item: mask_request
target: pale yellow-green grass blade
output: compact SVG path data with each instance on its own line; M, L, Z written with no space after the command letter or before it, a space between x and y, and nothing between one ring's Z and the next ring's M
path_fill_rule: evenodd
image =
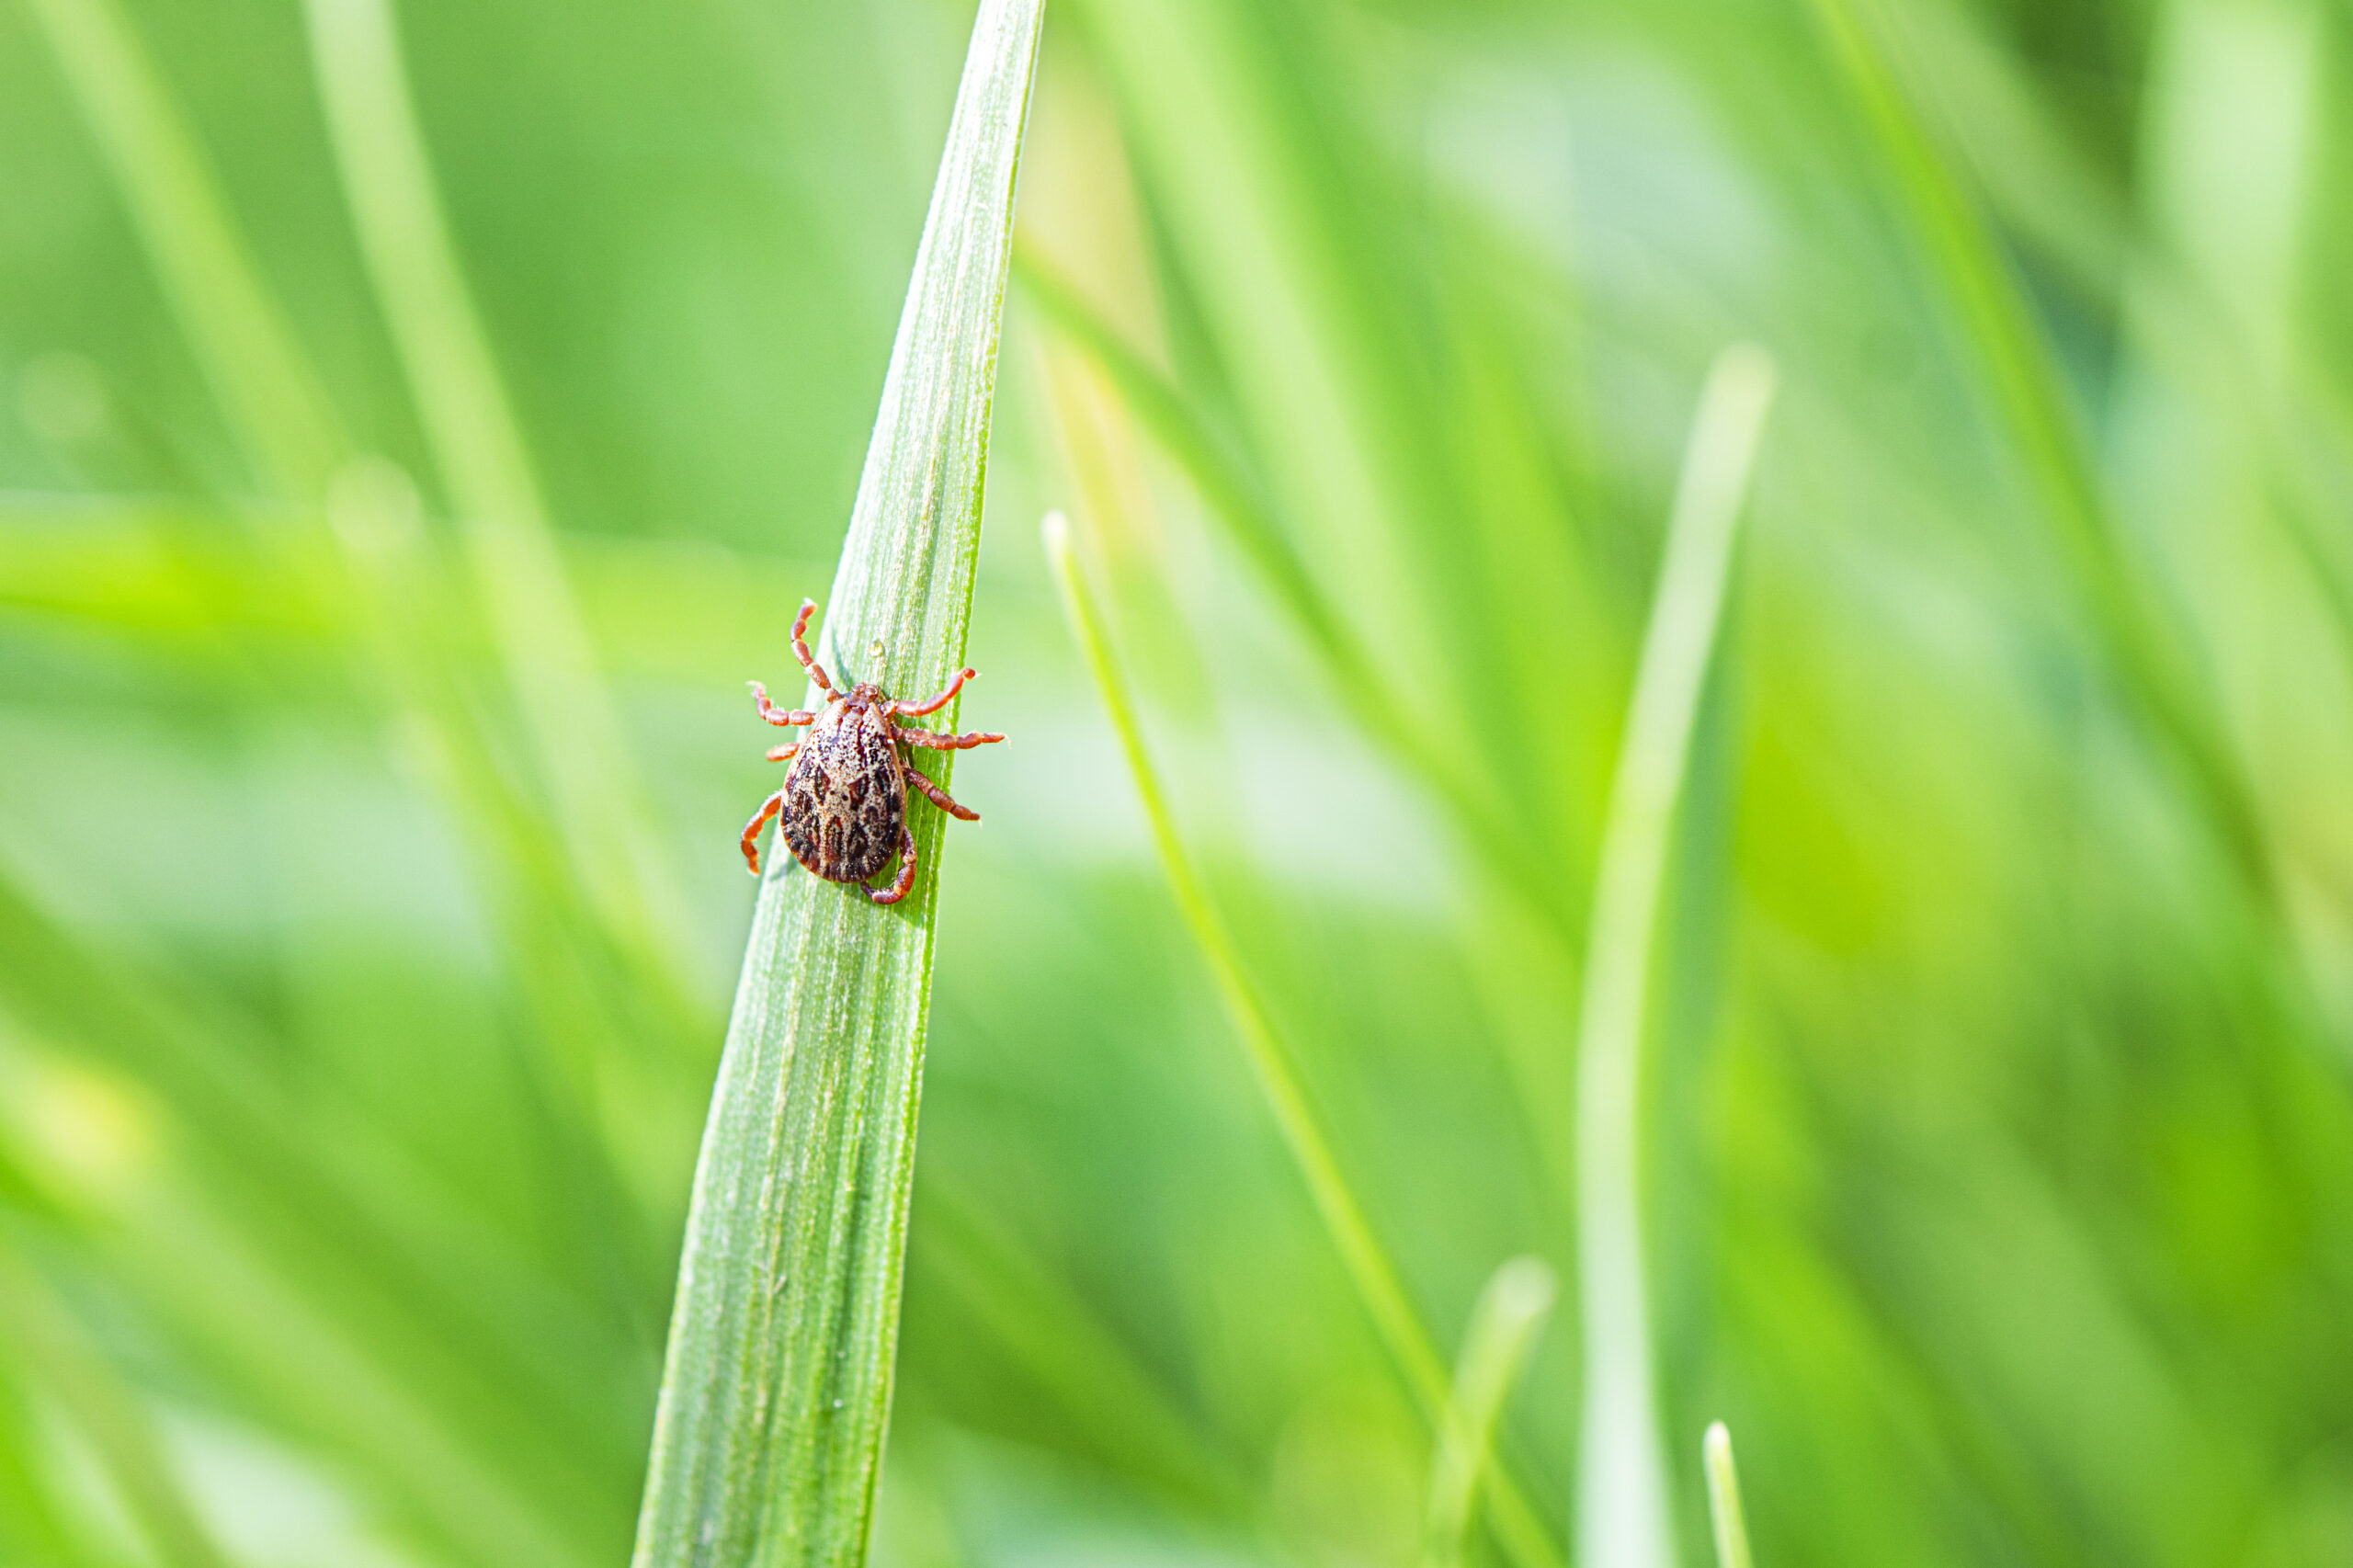
M1721 1421L1711 1424L1703 1440L1703 1459L1718 1568L1754 1568L1730 1436L1727 1426Z
M132 1521L165 1568L228 1568L228 1561L196 1508L169 1459L150 1416L86 1338L51 1287L0 1238L0 1330L28 1369L37 1369L43 1385L96 1460Z
M1586 1568L1668 1568L1675 1559L1665 1471L1658 1433L1637 1180L1642 1043L1658 907L1677 805L1684 790L1690 741L1721 619L1735 532L1776 377L1763 350L1739 345L1720 355L1704 388L1687 453L1605 824L1577 1037L1578 1236L1586 1388L1579 1460L1577 1561Z
M1101 370L1132 415L1195 487L1208 512L1292 618L1322 665L1332 693L1351 721L1369 737L1385 745L1394 734L1398 704L1370 653L1297 559L1253 476L1209 426L1199 408L1044 262L1023 261L1017 277L1051 323ZM1461 765L1456 748L1430 743L1401 749L1400 757L1451 811L1457 827L1477 850L1495 890L1513 897L1529 917L1568 952L1567 931L1557 916L1556 881L1529 853L1516 824L1498 813Z
M326 608L370 701L383 705L386 728L431 742L410 752L444 761L429 777L486 869L485 888L551 1049L614 1064L624 1057L624 1009L580 957L587 864L551 855L531 805L499 768L446 662L449 648L472 643L471 626L425 536L416 497L392 463L359 457L335 422L312 367L276 306L194 134L133 28L111 0L44 0L36 13L64 66L66 84L131 214L144 253L254 473L283 514L241 516L246 549L294 555L319 568ZM664 966L608 923L609 937L659 988L669 988ZM601 1090L590 1080L572 1091L583 1105L640 1096ZM676 1026L675 1006L655 1029L633 1031L656 1038Z
M59 58L74 97L104 155L176 315L188 334L199 363L263 484L280 499L315 502L347 449L327 402L231 219L220 186L116 0L28 0L29 9Z
M1230 1455L1220 1450L1165 1388L1068 1283L1026 1252L1006 1227L948 1179L927 1180L920 1200L929 1272L961 1296L969 1318L995 1335L1016 1364L1056 1402L1100 1451L1116 1459L1121 1473L1149 1479L1170 1495L1229 1517L1244 1517L1255 1505L1255 1490Z
M1423 1568L1461 1568L1479 1488L1487 1475L1500 1416L1551 1312L1557 1291L1552 1272L1540 1259L1525 1256L1506 1261L1492 1278L1474 1306L1435 1446L1424 1536Z
M1883 39L1889 22L1875 0L1811 0L1822 32L1888 163L1915 232L1952 308L1995 409L2026 471L2115 680L2135 713L2171 756L2239 877L2268 911L2276 914L2279 892L2259 809L2208 693L2185 661L2179 631L2154 609L2143 566L2131 556L2047 342L1974 198L1930 135Z
M635 1568L849 1565L864 1560L891 1398L944 818L920 801L910 807L922 868L905 901L877 907L860 888L820 881L772 846L697 1173L635 1553ZM986 0L978 16L852 518L824 615L819 656L838 682L874 681L901 695L937 691L962 664L970 612L999 326L1010 253L1016 176L1042 11L1040 0ZM925 755L943 786L950 754ZM793 608L778 604L778 648Z
M307 0L309 36L334 150L366 262L466 544L482 600L518 709L553 798L552 826L569 846L603 921L683 981L687 963L676 944L688 926L671 870L650 825L628 748L557 552L552 524L520 428L449 232L407 86L395 21L388 0Z
M1177 834L1172 811L1143 740L1139 720L1072 541L1066 517L1049 514L1042 529L1045 551L1077 642L1120 739L1178 910L1199 948L1244 1048L1245 1060L1309 1191L1309 1196L1378 1335L1426 1417L1438 1422L1448 1402L1449 1378L1398 1272L1344 1172L1310 1097L1290 1048L1279 1033ZM1494 1483L1495 1533L1521 1568L1543 1568L1560 1559L1515 1479L1499 1472Z

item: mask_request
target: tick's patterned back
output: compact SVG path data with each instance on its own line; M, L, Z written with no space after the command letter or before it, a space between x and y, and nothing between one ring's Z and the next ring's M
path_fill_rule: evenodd
M835 882L862 882L883 869L897 853L905 807L904 791L887 722L881 712L837 703L809 731L788 775L779 824L782 836L798 862L815 875Z

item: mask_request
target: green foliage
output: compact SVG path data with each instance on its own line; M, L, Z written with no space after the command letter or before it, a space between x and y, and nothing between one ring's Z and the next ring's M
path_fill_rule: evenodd
M861 1532L913 1090L915 971L934 968L877 1562L1494 1563L1575 1551L1595 1270L1581 1266L1581 1119L1624 1136L1615 1204L1639 1225L1643 1352L1676 1562L1708 1560L1711 1420L1737 1428L1761 1562L2319 1566L2353 1552L2353 349L2341 14L2312 0L1817 0L1788 6L1366 0L1064 0L1043 39L986 478L998 521L1066 511L1161 800L1150 814L1025 526L958 536L981 479L943 474L940 508L859 489L974 6L24 0L0 8L0 1562L583 1568L622 1561L638 1520L694 1169L747 929L756 978L835 980L775 945L826 933L743 875L734 835L774 779L742 683L787 677L791 607L819 597L829 649L912 690L954 667L970 591L968 721L1013 736L961 773L951 869L898 913L856 909L900 988L870 1055L801 1055L758 1137L877 1172L835 1256L866 1326L833 1471L788 1469ZM1685 453L1716 356L1740 340L1769 350L1779 382L1656 867L1645 953L1596 898ZM1485 1288L1516 1257L1551 1268L1564 1308L1512 1377L1503 1366ZM1579 1097L1581 1021L1610 995L1635 1003L1618 1112ZM845 521L911 529L904 597L878 574L824 586ZM1286 1127L1237 1046L1237 993L1311 1115ZM690 1277L748 1298L756 1267Z

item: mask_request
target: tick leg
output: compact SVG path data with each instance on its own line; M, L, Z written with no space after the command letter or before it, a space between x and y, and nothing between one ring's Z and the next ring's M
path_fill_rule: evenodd
M960 671L943 692L927 701L919 704L910 701L894 701L891 706L893 715L920 716L935 712L954 699L964 684L978 675L975 670L968 667Z
M761 870L756 837L770 820L779 814L784 802L784 791L779 790L764 801L745 829L742 838L742 850L755 876Z
M804 726L813 724L819 715L806 710L782 709L771 702L762 683L756 681L748 683L755 696L759 715L766 722L781 727Z
M868 890L871 901L878 905L890 905L901 901L912 888L917 863L917 849L910 831L903 824L901 834L901 868L897 879L890 888L881 892Z
M903 763L903 768L909 781L944 812L961 820L973 822L981 821L979 813L962 806L952 799L946 790L911 764Z
M830 694L835 689L827 673L813 658L803 638L804 631L816 608L814 601L804 599L792 628L791 645L796 657L821 689Z
M766 755L766 759L774 762L781 762L790 760L796 754L801 743L797 741L772 748Z
M973 733L952 736L926 730L907 728L895 731L896 738L912 745L942 750L969 749L982 744L1000 742L1006 738L1000 733Z

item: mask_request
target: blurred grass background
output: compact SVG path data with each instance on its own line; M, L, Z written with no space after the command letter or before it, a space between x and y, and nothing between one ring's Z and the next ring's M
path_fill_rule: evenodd
M1431 1453L1243 1071L1032 542L1037 514L1065 506L1095 562L1178 819L1422 1314L1452 1345L1498 1264L1533 1253L1569 1287L1506 1414L1503 1451L1563 1540L1577 1456L1572 1040L1599 823L1681 446L1706 363L1735 335L1768 345L1782 371L1677 838L1656 972L1644 1141L1654 1333L1682 1560L1705 1561L1701 1429L1732 1423L1760 1562L2324 1564L2353 1549L2353 397L2346 13L2316 0L1829 0L1622 7L1375 0L1064 0L1051 18L1024 178L966 717L1016 737L959 775L986 826L956 835L946 884L901 1371L877 1555L892 1564L1405 1562L1417 1553ZM941 2L400 5L410 94L492 380L527 464L469 468L465 438L500 439L417 364L395 267L361 239L309 38L351 0L6 0L0 23L0 1564L591 1564L627 1553L690 1165L752 892L733 840L767 776L742 681L787 674L790 608L826 576L853 489L971 17ZM545 552L483 545L498 502L548 518Z

